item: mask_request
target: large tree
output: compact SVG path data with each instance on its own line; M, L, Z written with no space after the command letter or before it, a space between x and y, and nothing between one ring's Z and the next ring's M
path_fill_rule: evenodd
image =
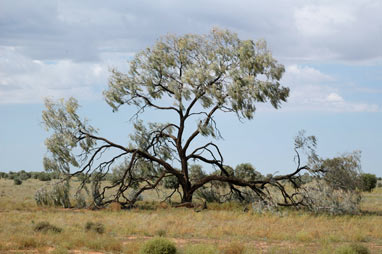
M225 164L223 156L214 140L220 137L215 116L217 112L234 113L239 119L252 119L256 109L256 104L268 102L276 109L288 98L289 88L281 86L279 82L285 69L273 58L264 41L240 40L236 34L227 30L213 29L208 35L187 34L182 36L167 35L156 42L153 46L138 53L130 63L128 73L112 69L108 88L104 93L105 100L112 108L116 112L124 105L137 108L131 120L135 131L130 135L130 143L123 143L119 140L113 141L97 134L97 130L77 115L78 103L72 98L55 102L46 99L46 109L43 113L43 119L47 129L54 131L45 143L51 155L43 160L46 169L62 172L69 176L82 173L93 178L93 194L96 205L100 206L116 200L126 206L132 205L143 191L156 188L161 183L181 194L181 202L191 202L196 191L206 185L218 182L224 183L227 188L240 199L244 199L244 188L262 200L270 197L269 185L281 193L280 205L298 205L301 201L298 196L299 178L301 171L309 168L300 164L299 153L297 167L290 174L257 178L253 177L242 177L254 175L251 168L243 165L237 173ZM143 121L145 112L151 110L164 112L177 121L155 123ZM296 139L296 150L310 142L315 145L314 137ZM100 181L112 172L114 177L110 184L100 187ZM115 190L108 197L104 195L107 189ZM195 164L201 164L207 172ZM135 192L127 194L133 188Z

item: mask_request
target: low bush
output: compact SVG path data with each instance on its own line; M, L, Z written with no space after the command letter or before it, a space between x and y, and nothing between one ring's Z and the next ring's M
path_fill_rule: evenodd
M376 175L372 174L368 174L364 173L365 174L361 174L362 186L362 190L365 191L370 192L376 187L377 183L377 179Z
M38 180L43 181L50 181L51 179L51 177L49 173L41 172L39 174L38 172L37 178Z
M349 214L359 214L360 210L361 199L362 197L360 192L356 190L349 190L335 189L327 184L323 182L318 181L314 181L306 185L301 193L304 197L305 207L309 210L315 213L326 213L334 215Z
M37 223L34 227L34 231L37 232L47 233L50 232L54 233L58 233L62 232L62 229L56 226L49 223L49 222L44 221Z
M47 190L46 188L43 188L39 190L35 193L35 200L38 206L53 206L67 208L71 207L71 204L69 196L69 188L70 188L68 183L57 183L59 184L55 184L51 190Z
M177 250L174 244L170 241L164 238L155 238L148 241L144 244L140 250L140 254L176 254Z
M19 179L19 178L15 178L13 179L14 181L14 185L21 185L22 184L22 180Z
M105 228L103 224L102 223L98 223L88 222L85 225L85 231L87 232L91 231L99 234L103 234L105 232Z
M370 254L370 252L368 248L360 244L350 244L348 245L342 246L337 249L336 248L335 254Z

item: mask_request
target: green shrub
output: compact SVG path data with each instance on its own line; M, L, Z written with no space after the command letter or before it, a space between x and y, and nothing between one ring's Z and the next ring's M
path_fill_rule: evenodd
M22 184L22 180L21 180L18 178L14 178L14 185L21 185Z
M42 172L37 175L37 179L41 181L50 181L51 179L51 178L50 174L43 172Z
M37 223L34 227L34 231L37 232L47 233L48 232L58 233L62 232L62 229L49 223L49 222L44 221Z
M370 252L368 248L360 244L351 244L343 246L342 246L336 249L335 254L370 254Z
M148 241L144 244L140 250L140 254L176 254L177 250L174 244L170 241L166 239L162 238L155 238Z
M362 186L362 190L365 191L371 192L376 186L377 182L377 178L376 175L372 174L368 174L364 173L366 174L361 174Z
M105 230L105 228L103 224L102 223L98 223L88 222L85 224L85 231L87 232L91 231L95 232L99 234L103 234Z
M27 172L23 170L17 173L19 178L21 179L19 180L23 180L23 181L28 179L31 178L31 173Z
M218 203L222 203L221 196L218 192L219 192L219 190L215 188L211 187L212 188L202 187L195 192L195 196L200 199L204 200L209 203L215 202Z

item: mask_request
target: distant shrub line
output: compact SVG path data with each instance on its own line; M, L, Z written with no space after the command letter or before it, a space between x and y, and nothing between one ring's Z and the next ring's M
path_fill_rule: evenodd
M60 179L60 174L57 172L48 172L42 171L44 172L32 171L28 172L23 170L16 172L11 171L7 173L8 172L0 172L0 178L13 180L16 179L23 181L30 179L36 179L42 181L50 181L54 179ZM82 181L86 178L84 174L78 174L77 177L76 177L78 181ZM105 180L110 181L114 180L112 174L108 174L105 179ZM85 182L90 182L90 180L89 180Z
M8 173L4 172L0 172L0 178L15 180L16 179L23 181L30 179L37 179L41 181L49 181L53 179L59 179L59 174L55 172L27 172L23 170L16 172L11 171Z

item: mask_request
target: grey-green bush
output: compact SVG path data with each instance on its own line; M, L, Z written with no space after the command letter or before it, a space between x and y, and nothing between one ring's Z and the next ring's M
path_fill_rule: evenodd
M69 196L69 183L66 182L64 183L55 184L51 190L47 190L46 188L39 189L35 194L35 200L38 206L52 206L68 208L71 207L71 204Z
M174 244L170 241L164 238L155 238L148 241L144 244L140 250L140 254L176 254L177 250Z

